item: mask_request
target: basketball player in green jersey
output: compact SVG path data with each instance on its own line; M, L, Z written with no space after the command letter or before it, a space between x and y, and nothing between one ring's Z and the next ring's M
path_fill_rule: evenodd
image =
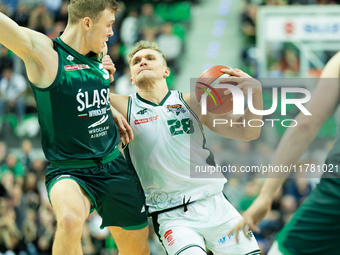
M98 57L105 49L107 39L113 35L112 26L118 6L115 0L71 0L68 10L69 14L67 27L61 36L52 40L40 33L19 26L5 15L0 13L0 43L10 49L24 61L31 87L37 103L42 137L42 145L46 158L52 162L46 171L46 184L51 204L56 215L57 225L52 254L82 254L80 241L84 222L92 210L96 210L102 218L102 227L108 227L117 244L120 254L124 255L149 254L147 242L148 229L144 203L144 196L137 177L128 167L124 159L118 150L119 135L117 127L114 123L110 109L109 96L110 73L103 66Z
M340 254L339 236L340 230L340 175L339 171L340 161L340 138L338 137L333 148L329 153L325 162L329 171L324 173L319 183L304 203L298 209L292 218L283 228L278 234L275 241L268 254L271 255L300 255L304 254L313 255L335 255ZM340 53L337 53L327 64L322 72L320 81L307 107L312 116L308 116L300 114L295 118L299 125L286 131L279 144L273 160L273 165L293 165L297 163L300 158L314 139L318 131L327 119L333 115L339 103L340 87L339 88L340 64ZM262 220L270 209L273 199L274 194L282 185L288 174L281 173L281 176L275 176L266 180L259 195L250 207L243 215L244 219L235 226L232 231L237 233L247 225L250 229L260 231L256 224Z
M225 235L241 217L234 207L228 201L222 192L226 180L223 175L205 178L190 178L190 165L208 167L215 166L214 158L210 150L205 147L205 140L202 125L206 125L213 131L220 135L234 139L249 140L255 139L259 136L260 128L253 128L240 126L217 128L213 127L212 120L215 117L209 114L205 116L201 115L199 110L195 113L197 102L190 102L190 94L183 95L178 91L168 89L166 78L170 73L163 55L154 43L140 41L132 50L128 57L132 84L137 86L137 93L127 96L111 94L111 104L126 118L134 133L134 140L129 143L125 150L127 160L137 172L145 192L148 211L153 220L155 230L168 254L195 255L206 254L206 246L216 255L260 254L259 248L253 235L249 240L244 237L241 241L242 245L237 245L234 237ZM239 83L239 88L245 91L247 87L252 87L254 105L255 109L262 109L262 88L259 82L251 82L250 76L239 70L226 70L221 71L235 77ZM254 115L247 109L244 116L238 116L238 123L252 119L261 120L261 116ZM110 60L105 58L105 64L109 66Z

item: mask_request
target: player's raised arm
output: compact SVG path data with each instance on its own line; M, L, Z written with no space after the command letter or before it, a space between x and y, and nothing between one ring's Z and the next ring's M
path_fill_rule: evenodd
M327 119L333 115L339 102L339 95L340 91L339 86L340 53L337 53L328 63L324 69L317 87L309 103L306 108L313 115L309 116L300 113L295 120L298 124L296 127L287 129L281 140L275 153L272 165L275 166L296 164L306 150L314 139L318 131ZM267 178L258 197L249 208L243 214L244 219L233 228L230 232L235 232L236 238L238 234L238 230L243 229L247 225L254 230L257 223L262 220L270 209L273 198L276 192L282 185L288 176L289 172L285 173L275 174L274 178Z
M23 58L32 51L34 46L30 37L19 25L2 13L0 13L0 43L7 47L8 48L21 58Z
M20 26L12 20L2 13L0 13L0 43L2 44L12 51L24 61L30 81L39 87L47 87L52 83L55 77L57 70L58 59L57 54L52 47L52 41L46 36L38 32Z
M38 50L35 48L41 45L37 44L42 36L42 34L26 28L20 27L18 24L2 13L0 13L0 43L2 44L12 51L21 58L24 59L28 56L30 56L36 51Z

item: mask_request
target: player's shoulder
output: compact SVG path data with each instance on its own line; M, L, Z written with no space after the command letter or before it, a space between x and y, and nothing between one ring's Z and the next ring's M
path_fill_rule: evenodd
M117 106L128 103L129 99L129 96L125 95L119 95L114 93L110 93L110 100L111 104L115 107L119 107Z
M182 97L186 104L190 107L197 102L196 98L194 93L184 93L186 94L181 94Z
M170 90L171 97L172 95L173 97L185 102L188 105L190 105L190 93L183 94L181 91L175 90Z
M179 95L182 99L183 97L183 100L187 103L191 102L190 101L190 93L183 93L179 91L178 92Z

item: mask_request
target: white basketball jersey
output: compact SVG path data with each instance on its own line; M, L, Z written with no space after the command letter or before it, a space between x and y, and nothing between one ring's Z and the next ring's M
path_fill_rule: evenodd
M223 190L223 187L226 182L226 178L190 178L190 163L194 166L207 166L215 164L212 153L208 149L204 147L205 141L203 130L198 118L184 101L180 92L176 91L169 91L161 103L157 105L140 97L137 93L130 95L129 100L127 119L133 130L134 134L134 140L130 142L125 150L126 159L128 163L132 164L138 175L146 195L146 203L149 208L149 213L159 211L177 206L182 204L190 199L192 201L213 195Z

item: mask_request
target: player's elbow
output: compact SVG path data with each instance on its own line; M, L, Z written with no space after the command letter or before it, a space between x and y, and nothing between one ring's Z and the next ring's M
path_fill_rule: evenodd
M250 141L258 139L260 135L261 129L262 128L253 128L250 130L248 130L244 132L243 138L242 140L246 141Z
M254 134L250 136L248 136L243 140L246 141L250 141L258 139L260 135L258 134Z
M259 138L260 137L261 129L257 129L254 133L251 138L251 140L255 140Z
M311 135L315 133L321 127L323 123L318 123L318 121L313 121L313 119L311 118L302 118L293 123L297 126L295 128L294 126L295 132L300 133L308 134Z

